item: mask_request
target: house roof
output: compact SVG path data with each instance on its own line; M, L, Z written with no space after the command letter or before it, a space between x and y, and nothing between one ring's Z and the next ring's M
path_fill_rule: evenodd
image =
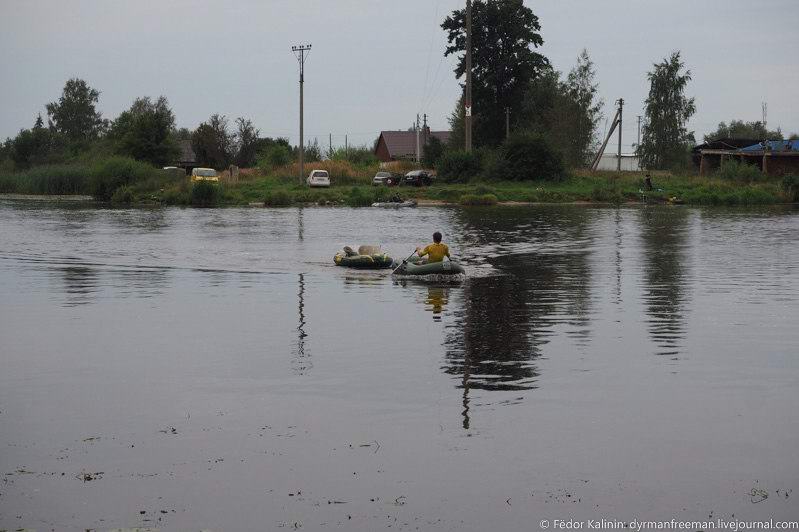
M759 142L759 139L728 138L721 138L696 146L692 151L696 153L704 149L725 150L735 150L746 147Z
M180 154L179 157L179 162L184 164L188 163L192 164L197 162L195 153L192 147L191 140L180 140L179 143Z
M380 135L384 141L391 158L398 158L414 156L416 153L416 132L412 131L381 131ZM444 144L448 143L450 135L450 131L431 131L430 136L438 138Z
M764 151L764 148L769 151L776 152L799 152L799 140L779 140L777 141L767 141L760 143L755 143L746 147L744 147L739 151L744 152L757 152Z

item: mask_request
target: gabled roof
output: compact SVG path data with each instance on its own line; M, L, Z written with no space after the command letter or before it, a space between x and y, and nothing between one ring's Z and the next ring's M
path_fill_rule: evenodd
M391 158L413 157L416 153L416 132L412 131L381 131L380 135L384 141ZM444 144L448 143L450 135L450 131L431 131L430 136L438 138Z
M192 164L196 163L196 155L192 147L191 140L180 140L179 143L180 154L178 159L180 163L188 164Z

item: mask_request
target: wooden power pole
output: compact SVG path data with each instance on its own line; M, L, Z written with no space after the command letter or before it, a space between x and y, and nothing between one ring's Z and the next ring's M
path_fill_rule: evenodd
M621 167L621 145L622 141L621 134L623 99L620 99L616 102L619 106L613 119L612 124L606 136L591 165L591 170L595 171L607 145L614 132L617 127L619 128L618 148L617 155L617 171L620 171Z
M310 43L307 45L302 45L292 46L292 50L297 58L300 66L300 77L299 81L300 91L300 103L299 140L299 179L301 185L304 181L304 129L303 118L304 109L303 102L304 72L304 64L306 57L306 52L310 53L311 47Z
M620 98L617 102L618 104L618 138L617 161L617 171L620 172L621 170L621 163L622 141L622 112L623 108L624 100Z

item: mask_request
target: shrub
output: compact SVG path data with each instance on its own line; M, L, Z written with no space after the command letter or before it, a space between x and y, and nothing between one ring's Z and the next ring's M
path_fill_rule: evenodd
M123 186L116 189L112 195L110 199L111 202L117 204L129 204L133 202L134 196L131 187L127 186Z
M795 202L799 201L799 176L789 175L783 177L781 184L781 188L785 194L787 201L791 202Z
M597 185L591 190L591 201L618 204L623 203L623 196L619 188L615 186Z
M377 164L378 160L372 150L365 146L359 146L361 147L337 148L330 156L330 160L342 161L346 161L358 166L371 166Z
M20 187L18 176L11 174L5 175L0 175L0 193L11 193L18 192Z
M488 170L487 175L490 179L519 181L530 180L543 180L552 181L561 180L565 175L565 169L561 155L550 147L546 140L542 136L526 133L518 133L513 135L502 145L499 155Z
M721 179L733 181L748 182L762 180L762 173L757 166L734 160L728 160L723 163L720 168L716 171L715 176Z
M91 167L88 185L88 192L98 200L109 201L118 187L128 186L158 175L155 168L145 163L124 157L113 157L97 162Z
M292 205L293 201L292 195L288 191L281 189L271 190L267 192L264 198L265 205L270 206L288 206Z
M440 159L441 159L444 154L445 150L443 143L436 137L430 135L423 151L422 164L428 168L436 168Z
M258 164L264 171L267 171L284 166L290 163L291 159L291 152L289 148L281 144L275 144L267 148L262 158L259 159Z
M346 199L347 204L354 207L359 207L370 206L373 202L373 194L364 192L361 188L356 187L352 187L349 194Z
M441 182L448 183L465 183L475 177L479 176L482 171L481 159L478 154L459 150L447 152L441 156L438 165L438 178Z
M497 195L491 194L485 194L481 195L475 194L467 194L460 197L460 204L467 206L487 206L496 205L498 201Z
M203 180L195 182L191 188L190 193L190 205L198 207L212 207L218 204L222 194L220 188L222 187L217 183Z
M81 165L72 165L60 164L39 166L23 172L7 175L0 178L0 191L36 194L47 194L60 195L85 193L88 172L87 168Z
M183 190L179 187L174 187L165 190L161 198L162 203L169 205L189 205L189 199L188 190Z

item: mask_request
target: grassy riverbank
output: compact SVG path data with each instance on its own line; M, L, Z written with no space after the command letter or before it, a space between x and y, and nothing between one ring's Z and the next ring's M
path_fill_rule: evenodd
M114 158L90 165L42 166L23 172L0 176L0 193L37 194L88 194L99 200L119 204L151 204L213 206L261 204L268 206L286 206L298 204L319 204L367 206L376 201L382 201L397 193L406 198L464 205L488 205L507 202L561 203L576 202L621 203L646 201L656 203L674 202L702 205L747 205L789 203L799 200L799 181L796 177L763 179L743 181L718 177L681 176L659 173L653 175L654 190L642 195L642 173L589 172L577 171L560 181L479 182L466 184L437 184L430 187L406 187L392 188L371 186L369 173L351 173L338 179L332 171L334 186L327 189L312 189L299 184L290 167L265 175L258 172L245 173L236 183L224 177L219 184L204 183L192 185L188 178L127 159Z

